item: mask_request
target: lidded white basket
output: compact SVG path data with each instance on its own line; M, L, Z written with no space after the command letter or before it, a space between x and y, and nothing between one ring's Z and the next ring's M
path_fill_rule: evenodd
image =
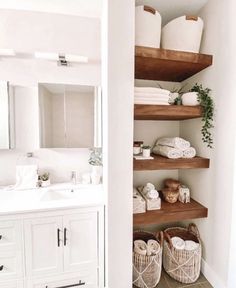
M161 15L155 9L148 6L137 6L135 9L135 45L138 46L142 46L156 48L160 48L161 28Z
M203 28L204 24L202 19L198 17L192 16L181 16L171 21L163 27L162 32L162 38L161 42L162 44L162 48L172 50L191 52L195 53L199 53L201 42Z

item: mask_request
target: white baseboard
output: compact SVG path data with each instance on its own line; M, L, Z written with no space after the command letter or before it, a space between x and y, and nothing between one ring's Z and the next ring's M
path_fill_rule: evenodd
M206 260L202 259L202 263L201 270L203 274L213 287L214 288L227 288L220 278L218 276L205 261Z

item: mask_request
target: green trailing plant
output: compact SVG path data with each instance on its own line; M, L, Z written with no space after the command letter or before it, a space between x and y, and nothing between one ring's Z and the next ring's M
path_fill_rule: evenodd
M45 173L41 175L40 174L40 179L41 181L45 181L49 180L49 176L50 176L48 172L46 173Z
M90 156L89 161L88 161L90 165L97 166L102 166L102 148L98 147L95 147L90 149Z
M213 138L211 133L211 129L215 126L213 125L214 109L214 104L213 100L210 95L211 89L207 88L203 88L203 86L196 83L189 92L197 92L198 96L198 101L201 106L202 106L203 110L203 114L202 119L203 123L201 131L202 135L202 139L204 143L206 143L208 148L213 148Z

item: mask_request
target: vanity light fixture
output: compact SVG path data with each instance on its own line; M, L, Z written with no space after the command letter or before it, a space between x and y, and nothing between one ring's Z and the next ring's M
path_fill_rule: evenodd
M15 56L16 54L14 50L13 49L1 48L0 49L0 57L5 56Z
M59 67L60 66L68 66L68 63L72 62L73 63L87 63L88 61L88 57L78 55L74 54L53 53L44 52L34 52L35 58L40 59L52 61L57 61Z

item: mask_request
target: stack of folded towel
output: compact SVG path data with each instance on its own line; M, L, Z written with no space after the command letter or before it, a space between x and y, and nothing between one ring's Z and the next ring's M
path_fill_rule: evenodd
M137 104L157 105L171 105L169 104L170 98L170 91L164 89L151 87L135 87L134 90L134 103Z
M158 254L160 250L160 246L158 242L155 240L148 240L147 243L145 241L141 240L135 240L134 243L134 252L140 255L149 256L153 256Z
M196 152L195 148L191 147L190 142L189 142L182 138L178 137L174 137L172 138L162 138L157 140L155 145L152 151L154 154L158 154L166 157L171 159L186 158L192 158L196 156Z
M191 240L186 240L185 242L182 238L178 237L172 237L171 240L173 247L178 250L185 250L192 251L196 250L199 246L199 243L197 243Z

